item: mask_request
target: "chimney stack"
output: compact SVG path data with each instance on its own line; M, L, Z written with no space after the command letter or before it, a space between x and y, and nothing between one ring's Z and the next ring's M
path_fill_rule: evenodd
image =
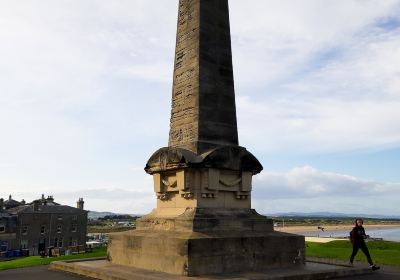
M40 201L39 200L35 200L34 202L33 200L33 208L35 212L38 211L39 211L39 207Z
M77 208L81 210L84 210L84 202L83 198L79 198L79 200L77 202Z

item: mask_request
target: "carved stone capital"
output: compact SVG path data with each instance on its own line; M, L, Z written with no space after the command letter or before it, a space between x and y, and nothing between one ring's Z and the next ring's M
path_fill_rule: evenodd
M160 172L153 174L154 184L154 189L158 203L158 207L163 208L205 207L217 208L251 208L252 173L249 171L240 171L209 168L184 168L180 169Z

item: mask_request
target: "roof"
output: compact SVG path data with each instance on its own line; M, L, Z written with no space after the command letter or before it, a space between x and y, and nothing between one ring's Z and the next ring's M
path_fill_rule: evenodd
M30 205L20 205L22 206L18 206L7 210L5 211L12 215L16 215L17 214L26 208L30 207Z
M48 196L46 199L43 194L41 199L37 199L28 204L24 204L11 199L11 194L9 200L3 203L5 206L8 201L12 207L5 207L4 213L11 215L17 215L23 213L31 213L62 214L80 214L87 213L88 211L73 207L59 204L55 202L53 196ZM38 209L36 212L34 209L34 205L37 205ZM13 202L16 205L12 205ZM0 215L2 212L0 209Z
M4 201L4 206L7 208L11 208L22 205L22 203L12 199L11 195L10 195L8 200Z
M13 217L14 215L10 213L6 210L0 209L0 219Z
M89 211L83 210L69 206L63 205L39 205L38 207L38 211L34 211L34 206L32 205L27 206L29 207L17 207L20 209L16 211L18 214L23 213L41 213L62 214L79 214L86 213Z
M54 200L52 199L48 200L50 199L37 199L33 201L29 204L32 204L36 202L38 202L40 204L44 204L53 206L56 205L61 205L58 203L54 202Z
M6 218L12 216L10 214L6 212L1 212L0 210L0 220L2 218Z

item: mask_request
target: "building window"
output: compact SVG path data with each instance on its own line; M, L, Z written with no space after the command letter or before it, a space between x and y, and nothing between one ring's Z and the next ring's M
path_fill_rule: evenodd
M22 229L22 234L25 235L28 233L28 226L23 226Z
M57 227L57 233L61 233L62 231L62 227L63 226L59 225Z
M69 240L69 246L78 246L78 240L77 239L73 239L73 237L70 237Z
M71 227L71 232L76 232L77 230L77 224L72 224Z
M76 221L77 219L77 215L73 215L72 218L73 221Z
M41 235L45 234L45 227L43 224L40 229L40 234L43 234Z
M22 249L27 249L28 247L28 240L21 240L21 246L20 244L21 248Z
M57 219L60 220L64 219L63 218L61 214L59 214L58 216L57 214Z
M6 229L6 228L4 224L1 224L0 227L0 233L4 233Z
M0 252L4 252L8 250L8 241L0 241Z
M56 238L55 237L53 246L56 248L64 247L63 246L63 238Z

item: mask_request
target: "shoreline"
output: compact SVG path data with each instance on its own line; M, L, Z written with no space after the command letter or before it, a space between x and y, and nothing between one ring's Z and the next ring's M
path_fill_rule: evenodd
M303 232L311 233L315 233L322 232L321 229L318 229L318 226L287 226L285 227L274 227L274 230L277 231L291 233L305 233ZM328 226L323 226L324 230L324 232L331 232L348 231L350 232L354 226L355 225L326 225ZM399 228L400 224L398 225L386 225L372 224L370 225L364 225L365 230L368 234L368 230L386 229L395 228Z

